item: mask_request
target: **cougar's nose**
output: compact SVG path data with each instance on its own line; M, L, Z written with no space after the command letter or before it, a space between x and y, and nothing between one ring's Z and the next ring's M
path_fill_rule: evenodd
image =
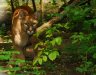
M30 26L29 31L32 31L32 27L31 28Z

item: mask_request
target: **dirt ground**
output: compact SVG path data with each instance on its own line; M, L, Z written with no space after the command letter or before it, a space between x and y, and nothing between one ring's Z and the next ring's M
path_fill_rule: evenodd
M48 65L47 66L43 66L43 69L46 71L47 75L85 75L78 72L76 72L75 67L78 66L81 63L77 62L75 63L75 61L74 60L73 61L70 61L70 57L73 56L72 54L69 54L65 52L64 53L61 53L60 57L53 62L52 62L53 67L51 66L51 68ZM12 48L12 43L0 43L0 51L2 48L9 49ZM63 42L67 44L65 46L68 44L69 44L69 40L67 39ZM4 74L2 73L0 75L7 75L5 73ZM76 56L74 56L74 59ZM5 63L5 60L4 63ZM63 46L63 47L65 47ZM54 66L54 65L56 65ZM52 69L52 68L54 68ZM3 62L2 62L3 63ZM1 64L1 63L0 63Z

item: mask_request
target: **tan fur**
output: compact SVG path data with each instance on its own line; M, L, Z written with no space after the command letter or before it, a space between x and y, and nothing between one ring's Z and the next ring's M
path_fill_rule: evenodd
M34 14L31 9L30 7L26 6L22 6L18 8L17 8L13 14L12 21L12 38L13 44L16 49L20 50L21 54L23 53L21 52L26 46L29 42L30 37L29 36L24 30L24 26L22 24L24 20L24 22L29 21L27 22L31 25L34 23L38 24L37 23L39 22L35 19ZM24 57L22 54L20 57ZM20 14L22 13L20 12L24 13L25 14ZM21 18L20 16L21 15Z

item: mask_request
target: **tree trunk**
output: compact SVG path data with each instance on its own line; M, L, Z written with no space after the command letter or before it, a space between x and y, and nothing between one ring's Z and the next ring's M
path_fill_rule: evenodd
M41 15L40 13L41 23L43 22L44 11L44 7L43 0L40 0L40 7Z
M36 1L32 0L32 3L33 7L35 13L36 11L36 7L35 2Z
M26 0L26 5L28 5L29 0Z
M11 9L13 13L14 11L14 7L13 2L15 1L11 0L10 3L11 1Z

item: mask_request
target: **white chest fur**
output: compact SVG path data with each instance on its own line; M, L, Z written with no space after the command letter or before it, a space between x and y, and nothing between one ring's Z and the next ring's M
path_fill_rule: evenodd
M14 38L14 41L16 45L21 46L22 46L22 47L26 45L28 41L28 36L24 35L22 36L21 34L17 33Z
M20 47L24 47L28 43L28 35L22 31L22 28L21 28L21 20L18 20L16 23L14 23L13 30L16 33L14 34L14 40L13 41L14 41L14 44L20 46ZM15 22L15 21L14 22Z
M19 34L16 34L14 38L15 43L19 45L21 44L21 38Z

